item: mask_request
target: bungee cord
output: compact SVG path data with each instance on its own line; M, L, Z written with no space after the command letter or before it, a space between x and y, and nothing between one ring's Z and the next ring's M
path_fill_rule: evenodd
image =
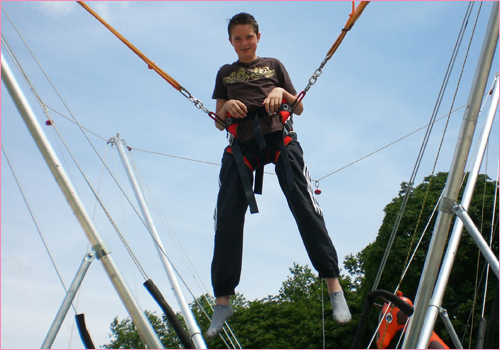
M315 181L319 181L329 176L334 174L339 171L344 169L370 156L394 144L415 133L425 128L425 126L421 128L385 146L359 159L352 163L322 177ZM151 151L135 148L132 149L139 150L137 151L152 153L164 156L181 159L182 160L193 161L201 163L203 163L211 165L219 165L220 167L220 164L193 159L188 158L184 157L180 157L166 154L158 152ZM196 101L200 101L196 99L194 101L189 97L192 97L191 94L187 95L188 96L184 95L183 91L187 91L188 90L183 90L182 86L180 86L174 79L173 82L168 81L166 77L163 78L172 85L176 90L180 91L180 92L194 103L195 103L195 106L203 110L203 108L198 107ZM454 111L450 111L450 113L438 119L434 120L430 123L426 125L428 126L447 116L449 121L450 115L454 112L458 110L458 109ZM318 76L320 75L324 65L323 63L322 65L317 71L319 70L320 72L315 78L314 83L311 84L311 86L314 84ZM41 104L43 109L50 109L54 111L53 109L48 106L44 104ZM154 61L152 66L148 62L148 68L153 69L154 69ZM347 28L347 24L346 23L346 28L343 29L343 33L351 29L345 30ZM80 128L84 129L84 128L78 124L79 123L75 121L75 122ZM334 48L336 49L332 52L332 56L333 54L337 48ZM55 113L57 113L64 117L63 115L58 112ZM331 54L329 58L327 54L328 59L331 59ZM94 133L95 136L100 137L99 135L95 134ZM326 57L324 63L327 61ZM87 129L84 130L86 130L90 132L92 132ZM307 88L308 91L310 87L308 84L309 88ZM354 10L354 4L353 6L353 12ZM352 23L351 28L352 26L355 23ZM303 98L305 94L305 92L302 97ZM463 108L463 106L459 108L459 109ZM161 75L158 71L156 72ZM2 38L2 43L3 41L3 36ZM453 108L453 104L452 106L451 110ZM202 103L201 106L203 106ZM51 120L50 117L49 120ZM78 2L81 3L83 2Z
M85 9L139 57L146 63L148 68L153 70L169 83L172 87L178 91L190 101L199 109L206 113L212 120L226 128L227 123L219 118L215 113L208 110L199 99L195 97L185 88L181 85L173 78L158 66L131 43L122 35L104 20L83 1L76 1ZM352 11L349 15L349 18L340 34L326 55L319 68L313 74L306 87L297 97L291 107L292 111L296 105L302 101L308 91L316 82L326 64L337 50L347 34L352 28L363 12L370 1L361 1L359 5L355 8L355 0L352 3Z
M128 40L105 21L83 1L76 1L78 3L101 23L129 48L140 58L146 63L148 68L153 70L169 83L172 87L178 91L185 97L194 104L195 107L201 110L205 113L212 119L219 124L226 127L226 123L218 117L215 113L208 110L199 99L195 97L186 89L182 86L173 78L155 64L155 62L151 60L133 45Z
M320 67L316 71L311 78L308 85L301 94L303 99L305 94L309 89L314 84L321 73L326 63L330 60L341 44L348 31L350 31L370 1L362 1L356 8L354 0L352 3L352 12L349 16L349 18L337 39L327 53ZM119 33L107 23L82 1L76 1L107 28L144 61L148 64L148 68L153 69L168 82L175 89L182 92L182 86L174 79L155 64ZM430 127L428 123L427 125L420 128L372 152L317 179L311 179L319 186L320 181L345 169L375 154L412 135L426 127ZM156 151L137 148L133 147L133 149L142 152L150 153L173 158L212 165L220 166L220 163L216 163L187 157L178 156ZM51 110L72 122L77 123L46 104L41 107ZM89 132L101 139L107 142L108 138L101 136L89 129L77 124L81 128ZM195 98L193 101L197 107L204 105ZM465 107L465 105L451 112L451 114ZM445 115L433 121L433 123L447 116ZM266 172L266 174L275 175L274 173ZM185 93L189 99L190 93ZM21 38L27 47L27 43ZM206 112L205 108L199 108Z
M325 57L319 67L313 74L309 80L307 85L302 92L300 92L296 99L291 106L292 110L302 101L306 94L309 90L317 81L317 80L322 73L323 69L327 62L331 59L333 55L337 50L347 34L348 31L350 31L365 9L370 2L371 1L361 1L359 5L355 8L355 1L352 1L352 11L349 15L349 18L345 25L340 34L327 53Z

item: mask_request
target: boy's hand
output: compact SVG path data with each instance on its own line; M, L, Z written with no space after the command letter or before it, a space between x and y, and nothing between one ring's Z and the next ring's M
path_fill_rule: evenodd
M284 89L279 87L275 87L269 94L264 101L263 104L267 112L271 115L277 113L280 106L282 104Z
M229 100L225 103L224 107L226 110L232 117L237 118L242 118L246 117L248 110L247 112L247 107L241 101L237 100Z

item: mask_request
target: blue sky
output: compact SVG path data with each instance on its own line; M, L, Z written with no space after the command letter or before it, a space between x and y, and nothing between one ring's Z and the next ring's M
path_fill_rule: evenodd
M170 259L195 296L211 291L210 268L213 246L213 211L217 194L219 164L226 142L224 133L217 130L210 119L150 69L142 61L75 2L1 2L3 6L78 122L89 131L90 145L80 129L59 114L70 116L2 11L1 31L43 101L48 106L60 134L85 173L150 278L157 284L174 309L178 309L151 238L128 205L92 148L102 155L132 202L136 203L116 151L106 143L118 133L133 150L130 154L143 182L161 210L152 212ZM305 113L295 118L295 125L313 180L325 176L428 124L467 8L468 2L371 2L304 99ZM237 58L227 39L226 20L241 11L252 13L259 21L262 36L257 53L261 56L277 57L285 64L297 90L301 92L346 23L352 2L183 2L91 2L87 3L139 49L212 110L216 107L211 97L217 68ZM2 153L2 225L2 348L39 348L63 299L63 289ZM374 241L384 215L383 209L397 194L401 183L410 178L426 129L321 180L319 201L340 261ZM2 83L1 124L2 143L65 285L69 286L88 248L88 242L34 144ZM242 279L238 291L251 300L277 294L293 263L311 266L274 174L265 174L263 195L257 197L260 214L247 215ZM116 263L144 309L160 311L142 285L143 279L103 213L57 134L43 123L47 119L2 46L2 52L9 63L104 240L109 244ZM107 343L110 323L116 315L121 319L128 316L98 260L93 262L78 297L78 312L85 313L89 330L96 346ZM484 2L453 109L465 106L492 3ZM480 3L476 3L438 117L446 115L450 110L469 39ZM435 171L448 171L464 111L463 107L452 114ZM436 123L416 183L431 173L447 118ZM53 348L83 347L69 315ZM498 167L498 119L493 127L487 165L482 169L495 179ZM195 279L173 243L172 235L176 236L200 277ZM487 86L491 85L499 64L497 53ZM480 115L478 130L485 117Z

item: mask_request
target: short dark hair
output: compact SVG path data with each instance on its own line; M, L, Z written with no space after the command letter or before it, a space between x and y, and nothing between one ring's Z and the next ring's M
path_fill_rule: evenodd
M251 15L247 13L242 12L233 16L228 22L228 30L229 38L231 38L231 33L234 26L239 25L246 25L244 24L252 25L256 34L260 33L259 32L259 26L255 18Z

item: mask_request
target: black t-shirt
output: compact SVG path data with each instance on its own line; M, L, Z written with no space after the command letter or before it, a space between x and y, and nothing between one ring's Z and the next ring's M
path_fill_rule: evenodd
M296 91L286 70L282 63L278 60L274 58L258 58L250 64L246 64L239 61L222 66L217 74L215 86L212 98L226 100L235 99L244 103L248 110L247 116L263 108L262 103L270 92L276 87L281 87L293 95L296 95ZM267 134L276 131L282 130L283 126L276 116L267 116L260 118L260 124L263 134ZM253 132L251 124L252 120L243 120L238 127L238 134L237 138L241 141L245 141L253 137Z

